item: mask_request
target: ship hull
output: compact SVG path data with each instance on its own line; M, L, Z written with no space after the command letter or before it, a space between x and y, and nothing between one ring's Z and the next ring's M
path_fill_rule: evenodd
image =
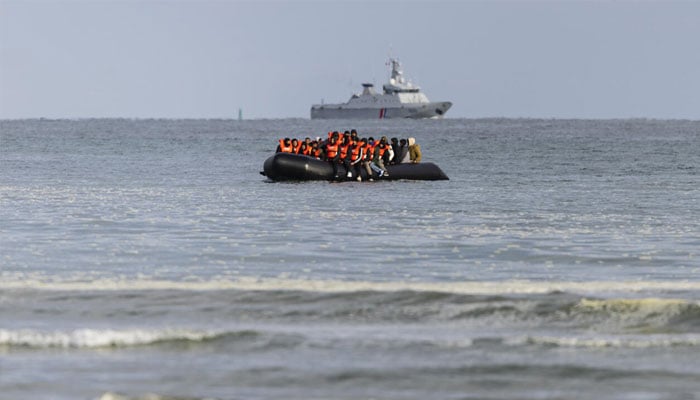
M389 119L410 118L415 119L438 118L442 118L452 105L450 102L433 102L413 105L406 105L378 108L369 108L351 107L344 104L337 104L315 105L311 107L311 119Z
M275 181L283 181L338 180L334 176L331 163L306 156L287 153L277 153L265 160L262 174ZM399 164L386 166L389 175L379 178L375 173L371 177L375 179L388 180L445 180L449 179L437 165L428 162L415 164ZM347 169L340 163L337 169L340 180L346 180ZM366 180L370 177L364 168L360 168L362 180ZM351 180L357 178L352 176Z

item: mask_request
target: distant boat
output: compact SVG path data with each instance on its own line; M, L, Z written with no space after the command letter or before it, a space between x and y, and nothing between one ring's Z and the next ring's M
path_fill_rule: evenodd
M337 104L317 104L311 106L311 119L361 119L412 118L418 119L429 118L442 118L452 105L450 101L430 102L425 94L421 92L419 87L408 81L404 78L400 62L396 59L390 59L392 69L391 76L388 83L383 85L383 94L378 94L374 89L374 85L370 83L363 83L363 92L352 96L347 103Z

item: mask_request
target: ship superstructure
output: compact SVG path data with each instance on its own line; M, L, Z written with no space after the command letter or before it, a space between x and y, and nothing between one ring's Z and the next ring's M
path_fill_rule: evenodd
M377 93L372 83L362 83L363 91L359 94L353 94L347 103L337 104L316 104L311 107L311 119L362 119L405 118L442 118L452 105L450 101L431 102L418 86L405 79L399 60L391 58L390 62L392 69L389 81L383 85L383 93Z

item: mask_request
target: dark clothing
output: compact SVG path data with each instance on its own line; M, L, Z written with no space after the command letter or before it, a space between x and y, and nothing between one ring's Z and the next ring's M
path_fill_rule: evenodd
M408 152L408 147L406 146L397 146L394 150L395 154L391 164L400 164Z
M350 146L347 151L346 157L343 161L345 167L347 171L352 173L352 177L356 177L360 176L360 169L363 158L364 160L364 156L362 148L359 144L355 144L357 145ZM351 162L352 155L354 151L359 146L359 152L357 160Z

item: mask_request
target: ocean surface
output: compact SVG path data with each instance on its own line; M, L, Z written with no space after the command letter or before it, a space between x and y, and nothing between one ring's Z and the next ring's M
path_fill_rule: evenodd
M610 120L449 119L421 121L199 120L0 120L0 400L253 399L557 399L700 400L700 121ZM425 160L437 163L451 179L447 181L273 183L259 173L281 137L313 137L354 127L363 136L416 137Z

